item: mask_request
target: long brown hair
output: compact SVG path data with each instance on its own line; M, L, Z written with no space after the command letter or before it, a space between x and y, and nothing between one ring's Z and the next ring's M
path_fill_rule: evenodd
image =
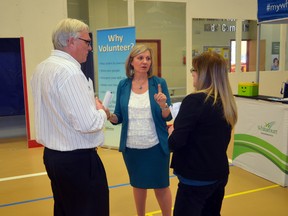
M220 99L222 103L224 116L227 122L233 127L234 127L237 121L237 109L234 97L231 88L229 81L228 76L227 64L225 60L222 56L215 52L207 51L198 56L194 57L192 64L195 71L198 75L198 81L195 87L197 92L203 92L207 94L206 101L210 97L214 97L214 105Z

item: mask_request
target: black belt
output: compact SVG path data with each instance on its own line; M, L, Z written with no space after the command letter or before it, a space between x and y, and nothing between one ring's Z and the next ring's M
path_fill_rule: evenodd
M95 148L84 149L80 149L72 150L74 152L85 152L96 151L97 150L96 146Z
M79 152L86 152L97 151L97 147L93 148L83 149L78 149L67 151L63 151L50 149L46 147L44 148L46 149L53 152L54 151L55 152L59 152L63 153L68 152L66 153Z

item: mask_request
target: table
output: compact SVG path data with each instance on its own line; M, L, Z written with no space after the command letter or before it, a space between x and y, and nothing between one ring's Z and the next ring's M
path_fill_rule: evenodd
M288 168L287 164L288 158L287 154L288 152L288 105L283 103L264 100L260 98L236 97L236 100L238 112L238 121L235 127L234 140L234 145L232 161L233 165L237 166L266 179L282 186L288 186Z

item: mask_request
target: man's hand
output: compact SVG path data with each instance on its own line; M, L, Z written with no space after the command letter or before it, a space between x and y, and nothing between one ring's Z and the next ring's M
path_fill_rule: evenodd
M103 109L105 112L107 116L107 119L109 119L111 114L109 110L109 109L104 107L101 100L100 101L98 97L95 97L96 109L98 110Z

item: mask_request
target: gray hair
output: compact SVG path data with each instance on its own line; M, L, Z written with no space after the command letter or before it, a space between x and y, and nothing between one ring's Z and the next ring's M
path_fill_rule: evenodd
M56 26L52 34L52 42L55 50L56 49L61 50L65 47L67 46L67 42L69 38L77 38L79 37L79 33L83 31L88 31L89 33L89 29L88 25L81 21L76 19L67 18L62 20L56 25Z

